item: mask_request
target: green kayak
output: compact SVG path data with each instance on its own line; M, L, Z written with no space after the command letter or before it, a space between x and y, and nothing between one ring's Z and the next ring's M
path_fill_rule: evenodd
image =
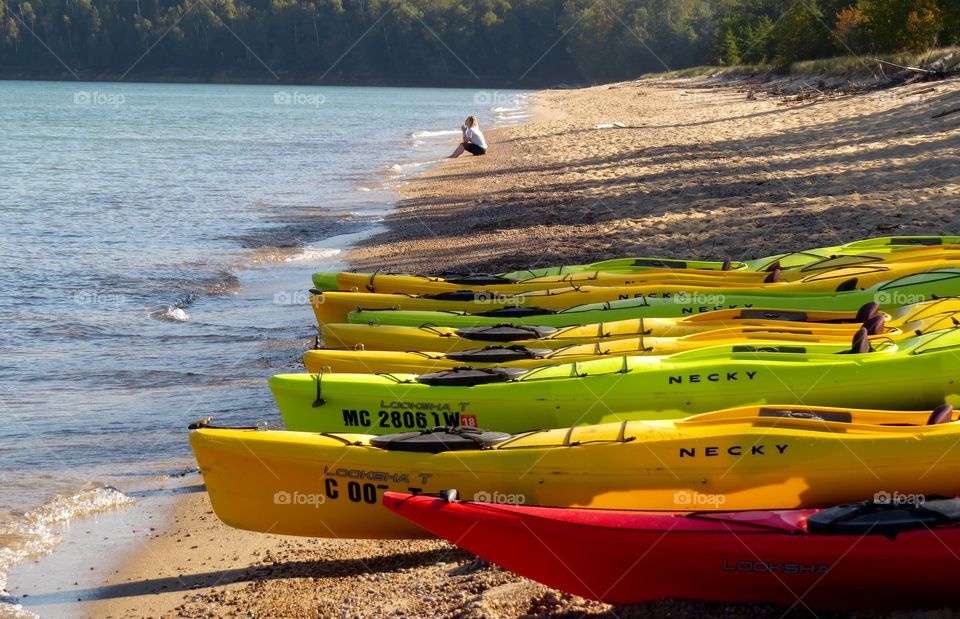
M960 268L946 268L902 277L862 290L811 293L745 292L702 293L680 294L667 298L638 298L577 306L562 310L551 310L532 307L507 308L476 314L457 312L380 309L376 310L357 309L348 314L348 322L356 324L376 324L420 327L426 325L462 328L506 324L560 327L641 318L657 318L680 317L724 309L774 308L801 313L805 311L855 311L866 303L875 301L883 308L893 308L938 298L960 296Z
M556 276L588 272L631 273L660 268L751 271L765 271L777 262L781 269L794 269L829 257L867 253L884 253L911 248L960 244L960 236L893 236L862 240L840 245L779 254L741 262L729 262L640 257L628 257L585 264L552 266L548 267L519 270L486 276L502 281L512 280L521 281L539 277ZM315 289L322 291L342 289L336 272L316 272L312 277ZM466 285L477 282L471 281L472 275L458 277L453 274L436 273L434 277L446 277L453 282L460 280Z

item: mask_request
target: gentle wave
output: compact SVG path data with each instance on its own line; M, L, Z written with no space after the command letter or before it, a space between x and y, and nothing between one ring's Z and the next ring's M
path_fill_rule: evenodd
M460 135L461 132L456 130L422 130L420 131L416 131L410 134L410 138L418 139L428 137L436 137L450 135Z
M425 167L442 161L444 159L434 159L432 160L419 161L403 164L395 164L388 169L388 171L397 177L402 177L414 172L418 171Z
M131 504L134 500L113 487L97 487L69 496L60 496L41 506L32 509L16 521L4 524L0 532L0 536L4 541L4 546L0 548L0 590L3 596L3 601L12 605L19 616L33 616L21 610L15 601L7 592L7 577L11 567L27 558L49 554L61 540L54 527L75 519Z
M189 294L177 300L173 305L158 309L149 312L149 316L154 319L158 320L180 322L185 322L190 320L190 315L184 310L188 307L196 300L196 295Z
M306 247L301 249L298 253L289 256L283 261L290 262L317 260L328 258L340 255L343 250L336 248Z
M338 248L332 248L304 246L300 247L267 247L257 250L251 258L250 263L254 265L265 265L283 263L293 263L327 259L339 255L342 250Z
M497 115L498 120L509 121L517 120L525 118L528 118L532 116L532 114L508 114L510 115L502 114Z

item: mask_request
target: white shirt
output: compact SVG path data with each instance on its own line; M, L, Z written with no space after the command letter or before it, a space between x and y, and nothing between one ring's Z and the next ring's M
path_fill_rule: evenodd
M485 150L487 149L487 144L483 135L480 129L476 127L469 127L464 133L464 137L469 139L470 142L477 145Z

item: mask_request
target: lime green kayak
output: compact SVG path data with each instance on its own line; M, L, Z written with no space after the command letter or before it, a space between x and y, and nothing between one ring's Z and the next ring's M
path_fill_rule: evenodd
M730 309L770 308L801 313L805 311L855 311L866 303L877 302L883 308L893 308L938 298L960 296L960 269L950 268L905 276L861 290L801 293L724 291L716 293L704 292L654 298L645 297L577 306L559 311L532 307L507 308L476 314L457 312L380 309L374 310L357 309L348 314L348 323L371 324L418 327L428 325L461 328L504 324L560 327L643 318L660 318L681 317L712 311Z
M910 338L876 351L823 345L724 345L659 357L619 357L526 370L518 369L457 370L417 376L406 374L295 374L274 376L269 382L287 429L300 431L386 433L461 424L512 433L535 429L567 427L635 419L673 418L731 407L774 403L801 407L805 405L878 408L897 410L932 409L944 403L960 404L960 383L957 379L960 328L951 327Z
M730 270L765 271L777 262L782 269L794 269L829 257L867 253L884 253L907 249L960 244L960 236L893 236L867 239L840 245L783 253L741 262L733 262ZM591 271L610 272L631 272L651 268L704 269L720 270L724 268L724 262L693 261L638 257L616 259L580 265L558 266L508 272L498 275L510 279L524 279Z
M874 238L840 245L779 254L741 262L692 260L640 257L629 257L575 265L566 265L527 269L489 275L435 274L450 282L469 287L555 276L592 272L615 273L633 273L654 269L729 270L738 271L764 271L777 263L781 269L795 269L830 257L868 253L887 253L900 250L960 244L960 236L896 236ZM322 291L343 289L338 280L338 273L328 272L316 272L312 277L315 289Z

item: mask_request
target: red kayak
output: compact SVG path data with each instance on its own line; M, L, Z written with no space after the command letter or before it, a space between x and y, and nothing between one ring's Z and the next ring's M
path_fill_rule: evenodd
M900 496L913 502L894 500L840 506L824 510L797 510L697 513L635 512L555 508L451 501L442 498L386 492L383 505L434 534L511 571L563 591L613 604L627 604L666 598L681 598L708 601L771 603L792 607L845 609L926 608L960 605L960 499L929 499Z

